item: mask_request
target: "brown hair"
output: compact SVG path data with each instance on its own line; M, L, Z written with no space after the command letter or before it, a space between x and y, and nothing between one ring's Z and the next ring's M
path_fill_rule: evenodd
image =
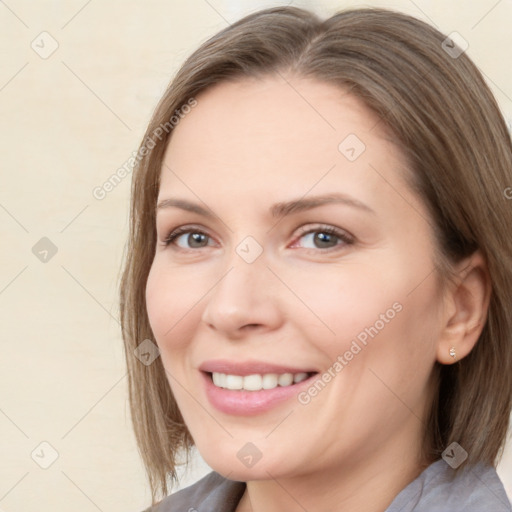
M134 350L145 339L154 339L146 312L145 287L156 244L155 212L162 160L173 129L165 129L174 113L203 90L223 81L288 72L339 86L360 98L389 127L410 165L413 186L430 210L442 258L439 276L450 277L450 266L479 249L486 259L492 286L488 318L477 344L468 356L453 365L435 364L433 379L436 389L425 432L424 449L426 461L435 461L452 441L458 442L469 454L464 466L481 462L496 465L504 447L512 403L512 237L508 236L512 220L512 210L503 193L512 182L512 151L510 135L494 98L477 68L465 54L450 53L445 36L427 24L405 14L381 9L358 9L343 11L324 21L308 11L293 7L278 7L253 13L224 29L201 45L184 63L160 101L147 128L132 181L131 224L120 290L122 332L129 375L129 393L132 419L139 449L147 470L154 504L158 491L167 494L169 476L175 482L179 453L188 454L193 442L171 392L160 357L147 367L134 356Z

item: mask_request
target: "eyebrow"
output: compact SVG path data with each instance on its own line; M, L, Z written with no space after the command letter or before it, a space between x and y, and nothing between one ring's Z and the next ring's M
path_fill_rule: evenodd
M276 203L270 207L270 212L273 218L280 218L327 204L341 204L353 207L370 213L375 214L374 210L364 203L347 195L338 193L328 194L297 199L285 202ZM210 210L187 200L176 198L168 198L160 201L157 205L156 211L171 207L175 207L201 215L210 218L216 217Z

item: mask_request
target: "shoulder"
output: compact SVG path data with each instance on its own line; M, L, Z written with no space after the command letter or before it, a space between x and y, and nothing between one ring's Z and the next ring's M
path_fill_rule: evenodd
M494 512L512 512L512 507L502 483L494 467L487 465L480 464L468 467L456 473L444 460L440 459L429 466L412 482L399 493L386 512L446 512L482 512L490 510Z
M168 496L161 501L156 505L145 510L142 512L199 512L233 512L240 500L245 490L246 484L244 482L229 480L216 472L212 471L195 483Z

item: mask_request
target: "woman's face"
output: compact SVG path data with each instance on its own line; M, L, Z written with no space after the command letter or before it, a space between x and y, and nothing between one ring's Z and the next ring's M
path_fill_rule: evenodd
M406 164L398 146L388 139L381 122L354 97L335 87L313 80L270 78L258 81L248 80L219 84L196 97L198 104L180 122L174 131L162 166L157 215L157 246L146 289L148 314L171 388L199 452L213 469L233 479L252 480L285 477L316 471L351 468L368 460L390 461L405 456L418 460L440 325L439 304L442 298L434 268L434 242L426 208L405 183ZM166 246L165 239L178 228L187 229Z

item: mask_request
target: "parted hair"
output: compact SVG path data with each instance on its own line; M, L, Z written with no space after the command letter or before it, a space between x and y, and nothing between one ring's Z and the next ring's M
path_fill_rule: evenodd
M407 160L411 175L410 184L430 211L439 257L438 276L450 280L453 266L479 249L486 259L492 290L486 322L474 348L467 356L451 365L436 363L433 369L433 398L426 421L423 448L425 461L433 463L454 440L465 449L469 457L458 469L481 462L497 466L505 446L512 405L512 205L512 188L512 148L510 135L496 101L476 65L437 29L411 16L386 9L365 8L342 11L325 20L310 11L294 7L277 7L252 13L214 35L189 56L173 78L153 114L141 144L132 179L129 234L125 250L120 287L120 314L128 373L130 410L138 447L148 475L154 505L177 480L177 465L187 462L193 442L168 383L160 357L148 366L135 357L135 350L144 339L154 340L146 309L145 289L156 246L155 210L164 153L172 133L170 119L202 91L224 81L287 74L312 79L337 86L359 98L387 127Z

